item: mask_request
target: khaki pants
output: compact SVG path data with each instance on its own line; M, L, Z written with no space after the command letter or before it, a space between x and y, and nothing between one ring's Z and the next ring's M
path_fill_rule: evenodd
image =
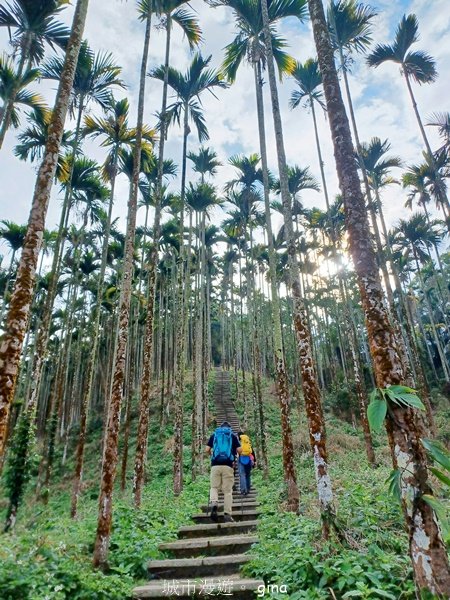
M226 466L211 466L210 485L211 485L210 494L210 500L211 504L218 504L219 491L222 490L224 497L224 513L231 515L232 509L232 491L234 480L234 471L232 467Z

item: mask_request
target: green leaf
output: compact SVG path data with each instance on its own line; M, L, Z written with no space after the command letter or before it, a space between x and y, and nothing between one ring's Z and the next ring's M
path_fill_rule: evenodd
M382 399L376 398L369 405L367 411L367 415L370 427L374 431L379 431L383 423L386 416L387 410L387 404L386 400Z
M422 443L425 448L430 454L434 460L444 467L446 470L450 472L450 454L439 442L432 440L426 439L422 439Z
M450 525L449 521L447 517L447 512L444 504L431 495L423 495L424 501L433 509L437 516L441 524L444 536L446 539L450 534Z
M430 470L438 479L448 487L450 488L450 478L436 468L431 466Z
M369 397L369 403L371 403L378 397L379 393L380 390L378 388L374 388L370 394Z
M396 385L389 385L387 389L391 391L396 395L408 394L417 395L417 394L416 390L406 386Z
M400 405L404 405L408 406L422 410L425 410L425 408L419 397L414 393L410 393L410 391L415 392L409 388L402 386L390 386L384 391L390 400Z
M378 588L372 590L371 591L379 596L384 597L382 598L387 598L391 600L397 600L397 596L395 596L389 592L386 591Z
M402 475L401 469L397 468L397 469L392 470L386 482L389 486L389 493L393 496L400 501L401 499L401 473Z

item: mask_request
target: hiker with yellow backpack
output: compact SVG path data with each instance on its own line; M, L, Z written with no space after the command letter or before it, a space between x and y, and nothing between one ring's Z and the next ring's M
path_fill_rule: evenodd
M251 469L256 465L256 460L249 436L242 431L238 431L238 436L241 446L241 451L238 457L238 466L240 482L240 491L241 495L245 496L249 494L251 486Z

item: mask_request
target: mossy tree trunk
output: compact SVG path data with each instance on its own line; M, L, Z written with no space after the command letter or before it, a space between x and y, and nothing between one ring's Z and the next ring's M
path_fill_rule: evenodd
M350 250L356 270L374 367L377 387L382 388L392 384L403 384L404 374L393 331L389 320L371 239L365 204L354 159L354 152L349 124L341 93L325 16L321 0L309 0L309 7L320 68L322 75L339 181L344 198L347 228L349 233ZM432 493L428 479L426 454L420 440L424 432L412 409L389 405L386 425L394 467L402 469L402 480L401 485L404 513L409 532L410 550L417 590L443 596L450 590L450 574L447 554L433 510L423 499L423 495Z
M114 353L113 374L104 438L104 446L100 488L98 520L93 559L94 567L106 568L111 533L113 492L118 460L118 443L120 423L120 413L122 400L126 361L126 353L129 329L129 321L132 285L138 191L140 169L145 97L146 76L150 41L152 2L149 2L149 9L147 17L143 52L141 66L136 134L136 138L133 153L133 170L128 205L127 229L126 233L123 271L119 304L118 325L117 335Z
M66 50L65 60L48 134L43 160L38 172L28 224L18 271L5 325L5 331L0 344L0 458L3 454L10 408L14 395L23 342L28 325L33 294L36 270L42 243L48 206L57 166L66 117L70 101L74 77L84 30L89 0L78 0L75 10L71 33Z

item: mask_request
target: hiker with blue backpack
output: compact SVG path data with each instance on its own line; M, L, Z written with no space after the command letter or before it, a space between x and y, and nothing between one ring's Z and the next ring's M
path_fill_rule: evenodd
M238 465L240 484L240 491L241 495L245 496L249 494L251 486L251 469L255 466L256 462L255 454L251 444L249 436L242 431L238 431L238 436L241 447L241 451L238 460Z
M218 522L218 511L219 491L222 490L224 497L224 522L233 522L232 514L232 494L234 479L234 463L241 450L239 439L233 432L229 423L225 420L220 427L216 429L209 439L206 448L206 452L211 455L210 496L210 500L211 508L210 517L212 521Z

